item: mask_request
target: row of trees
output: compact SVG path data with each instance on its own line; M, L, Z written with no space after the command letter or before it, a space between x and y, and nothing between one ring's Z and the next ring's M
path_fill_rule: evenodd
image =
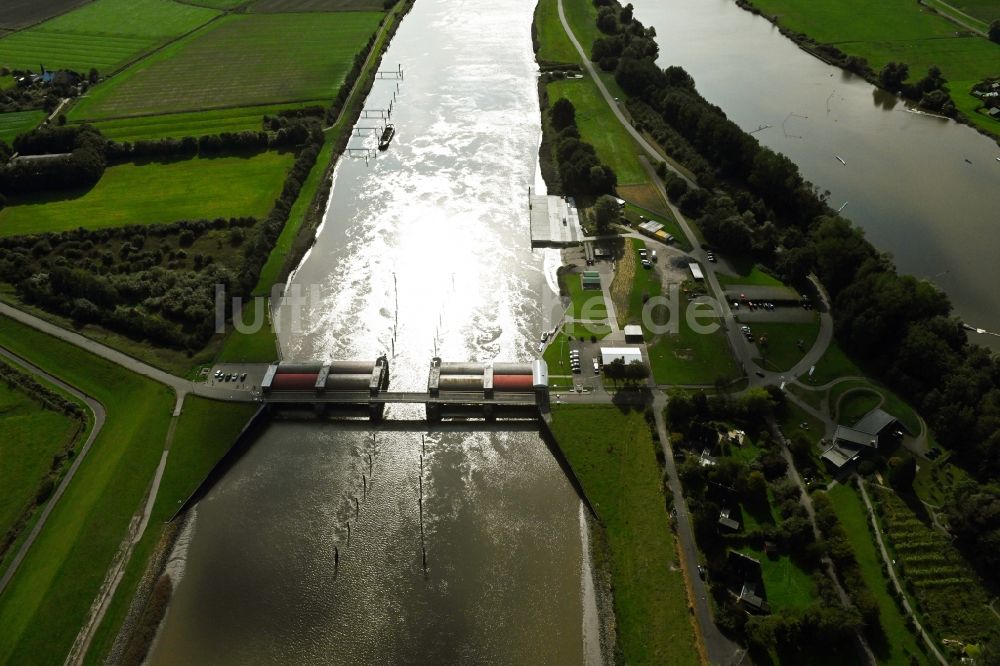
M91 187L99 181L107 165L104 149L105 140L97 130L88 126L66 127L44 126L15 138L14 149L23 155L36 156L54 153L56 156L40 159L21 160L0 166L0 194L8 196L34 192ZM10 155L10 148L0 144L0 154Z

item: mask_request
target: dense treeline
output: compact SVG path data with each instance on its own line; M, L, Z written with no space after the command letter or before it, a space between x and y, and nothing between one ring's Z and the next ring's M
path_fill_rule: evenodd
M90 187L99 181L107 164L104 150L105 141L98 130L86 125L73 127L59 126L44 126L15 138L13 149L22 155L35 157L3 164L0 168L0 194L8 196L41 191ZM0 156L10 158L10 148L5 145L0 145ZM52 157L38 158L38 156L52 154Z
M629 54L646 50L647 34L637 28L629 10L619 8L617 36L640 41L637 50L623 48L615 63L615 77L623 89L654 112L643 114L645 122L663 123L711 165L712 173L702 184L713 189L698 196L698 201L686 201L695 191L681 193L680 204L696 216L710 242L741 252L750 252L793 282L800 282L812 271L820 278L832 298L838 341L857 359L920 409L942 443L957 451L980 481L995 480L1000 474L1000 365L989 351L969 343L960 323L952 315L949 299L932 285L897 273L892 260L867 242L862 231L834 213L788 158L761 146L697 93L692 79L678 67L660 70L649 56L638 59ZM1000 538L1000 520L996 520L989 538ZM933 70L928 77L940 78Z

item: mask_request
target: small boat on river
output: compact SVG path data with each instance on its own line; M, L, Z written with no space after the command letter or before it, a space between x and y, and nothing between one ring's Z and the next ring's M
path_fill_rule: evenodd
M383 151L387 150L393 137L395 132L394 125L390 124L387 124L382 133L378 146L379 150Z

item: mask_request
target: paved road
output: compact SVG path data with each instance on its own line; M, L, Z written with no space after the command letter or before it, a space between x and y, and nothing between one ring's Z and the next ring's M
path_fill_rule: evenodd
M87 405L93 416L93 426L85 443L49 500L45 505L39 518L7 569L0 578L0 595L4 591L47 521L52 511L62 496L89 452L92 444L101 431L106 420L105 408L97 401L18 356L0 347L0 355L56 386Z
M918 620L911 607L907 596L901 586L895 572L895 568L886 548L874 514L873 508L866 490L864 481L859 478L858 485L863 500L867 509L869 520L875 528L874 533L883 561L898 595L902 601L902 606L914 623L915 628L927 647L935 656L943 666L948 666L948 662L939 650Z
M174 415L178 415L185 396L189 393L218 400L244 402L250 402L249 391L211 386L180 378L94 340L56 325L4 303L0 303L0 316L5 316L74 345L136 373L152 379L173 389L176 395Z
M664 455L669 484L673 495L673 504L675 511L675 518L683 561L682 567L693 594L692 602L709 661L713 665L739 664L745 652L742 647L722 634L714 621L708 595L707 585L697 573L699 555L694 536L690 517L675 463L664 416L667 400L661 392L657 392L653 402L655 423Z

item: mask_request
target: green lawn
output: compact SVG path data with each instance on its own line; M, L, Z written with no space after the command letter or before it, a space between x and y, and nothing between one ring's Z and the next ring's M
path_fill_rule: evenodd
M588 339L593 336L599 339L607 336L611 331L611 326L602 324L584 324L573 322L566 324L563 328L567 335L577 339L582 338Z
M99 121L93 124L109 139L120 141L130 141L154 139L169 137L175 138L216 134L224 132L257 131L262 130L262 117L267 114L273 115L280 110L299 107L310 104L295 103L289 104L255 106L183 113L148 116L139 116ZM326 101L317 101L313 104L326 105Z
M68 417L45 406L20 390L12 388L0 379L0 421L3 425L3 436L0 440L0 488L4 489L0 496L0 537L5 536L23 514L34 505L36 494L43 480L51 470L54 456L64 450L82 429L83 421Z
M760 561L767 601L775 611L804 608L818 601L815 585L810 574L803 570L788 557L784 555L772 560L761 551L746 547L740 551Z
M935 65L941 69L956 105L978 125L1000 133L1000 124L973 112L980 103L968 94L971 86L987 77L1000 75L1000 47L983 38L958 36L956 24L908 0L886 0L876 3L859 0L753 0L753 4L769 15L779 14L781 24L795 31L804 33L820 42L831 43L849 54L865 57L874 71L878 72L889 61L904 62L909 65L910 79L915 82L924 76L930 66Z
M257 405L219 402L189 395L179 419L156 501L147 530L134 552L118 590L94 638L85 663L97 665L103 663L121 625L153 549L160 537L164 524L196 489L211 470L235 442L236 437L257 409Z
M0 40L0 65L12 68L27 68L37 71L41 64L50 69L67 68L85 73L94 66L103 74L109 74L126 63L167 40L184 34L206 23L219 14L214 10L169 0L97 0L32 28L11 35Z
M567 311L567 315L573 318L580 318L602 320L607 319L607 310L602 290L590 289L582 289L582 276L578 273L566 273L561 276L570 297L571 303Z
M556 336L546 347L543 353L543 358L548 366L549 375L568 375L573 374L569 360L570 347L567 335L564 331L560 331Z
M856 423L866 414L877 407L882 401L881 395L873 390L863 389L858 389L845 394L840 401L840 408L838 414L838 422L842 425L852 426Z
M576 120L582 140L593 145L600 160L615 172L619 184L624 185L648 182L648 177L638 158L639 149L633 138L614 116L595 84L589 78L552 81L546 85L551 105L561 98L567 98L576 108Z
M751 324L753 332L758 340L758 348L763 351L765 361L764 365L770 370L777 371L787 371L794 367L811 348L817 339L820 327L819 315L814 313L814 320L809 323L761 323L755 322ZM766 337L766 346L760 341ZM800 349L799 341L803 342Z
M995 0L951 0L948 4L980 20L988 25L993 20L1000 19L1000 4Z
M247 10L254 12L269 13L292 12L336 12L359 11L381 11L384 5L382 0L254 0Z
M828 492L834 509L857 559L864 584L877 601L881 626L885 637L884 641L872 640L873 649L877 650L880 664L895 666L909 666L911 654L923 660L923 654L915 636L907 627L902 613L894 600L887 591L889 582L887 576L883 574L882 560L869 530L867 513L860 498L852 487L838 484Z
M803 383L820 386L839 378L849 376L863 376L864 372L842 351L837 342L833 339L824 354L816 364L815 369L811 377L807 375L802 379Z
M579 55L567 36L559 19L557 7L559 0L539 0L534 13L534 27L539 46L537 57L540 62L565 63L579 63Z
M658 336L648 349L654 378L658 384L676 384L680 385L697 384L710 385L720 378L727 381L737 378L742 374L731 354L728 339L721 329L709 334L697 333L690 328L685 315L689 301L686 295L680 294L680 311L679 332L675 334L670 333ZM711 322L706 318L698 318L701 323Z
M133 514L139 507L161 455L174 398L170 390L60 341L6 319L0 318L0 344L98 399L108 410L108 420L69 488L51 514L47 524L0 601L0 663L61 663L78 631Z
M721 285L725 286L732 285L773 286L781 287L785 286L783 282L766 272L758 265L753 265L752 269L746 274L742 275L730 275L723 272L717 272L717 277Z
M232 15L214 22L209 28L169 46L94 90L71 111L72 120L93 119L145 114L160 114L241 106L332 98L338 90L354 59L383 17L382 12L350 12L333 14L317 13L252 15L248 14Z
M265 152L248 157L197 158L169 163L125 164L109 167L96 187L76 195L48 194L12 199L0 213L0 236L71 230L79 227L96 228L120 226L131 224L154 224L186 219L211 219L217 217L266 216L282 188L287 170L295 159L292 153Z
M637 267L634 272L632 285L629 295L627 314L625 322L629 324L642 323L645 300L662 295L662 285L657 274L652 268L648 269L642 267L638 254L639 250L647 248L645 241L638 239L632 239L632 251L636 253L636 263ZM618 317L621 319L621 312Z
M46 115L45 111L20 111L0 114L0 140L6 141L9 145L20 134L32 129L45 119Z
M641 412L624 413L614 406L558 406L553 407L553 430L560 447L604 524L611 555L611 567L618 635L624 663L666 665L700 663L682 572L671 565L677 558L676 548L669 528L661 482L661 471L654 455L654 442Z
M264 324L256 333L246 334L234 330L227 336L220 352L215 362L251 363L270 362L278 360L275 336L271 323L265 313ZM243 319L248 325L254 322L256 308L258 304L256 300L251 300L246 306ZM266 307L266 303L262 301L259 306Z

